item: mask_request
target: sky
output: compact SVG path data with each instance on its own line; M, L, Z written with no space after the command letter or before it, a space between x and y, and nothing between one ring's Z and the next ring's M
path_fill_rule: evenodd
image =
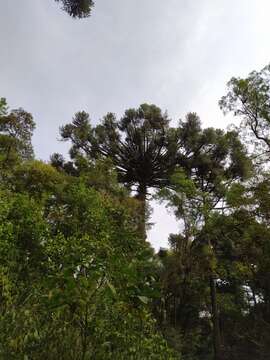
M268 0L104 0L97 0L91 18L76 21L60 10L59 5L52 0L0 0L0 96L7 99L10 108L22 107L33 114L37 127L33 141L36 157L47 161L53 152L67 153L68 144L59 141L59 126L70 122L75 112L82 110L89 112L94 125L108 112L114 112L120 118L126 108L136 107L145 102L155 104L168 112L173 125L189 111L198 113L205 127L210 126L226 128L232 119L223 116L218 106L218 101L226 92L226 84L232 76L246 76L252 70L259 70L270 62L270 24L269 20L270 4ZM167 246L167 234L177 232L180 226L175 220L172 212L167 212L163 205L151 202L154 209L151 222L155 223L148 235L151 243L156 249Z

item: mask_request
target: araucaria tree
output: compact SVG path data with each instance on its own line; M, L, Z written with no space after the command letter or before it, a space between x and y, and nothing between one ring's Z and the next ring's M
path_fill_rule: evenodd
M142 207L142 212L141 233L145 238L145 223L146 201L149 188L161 188L166 185L168 185L169 179L173 172L176 160L176 152L175 133L169 127L169 120L167 114L162 112L161 109L154 105L143 104L137 109L131 109L127 110L121 119L117 120L115 115L110 113L105 116L100 124L96 125L95 127L91 126L89 115L84 112L78 112L73 119L72 123L63 126L60 131L62 139L66 141L71 141L72 145L70 151L70 155L78 169L86 160L91 163L101 158L110 158L118 174L118 180L130 189L136 190L137 194L136 197L141 201ZM58 159L55 155L53 159Z

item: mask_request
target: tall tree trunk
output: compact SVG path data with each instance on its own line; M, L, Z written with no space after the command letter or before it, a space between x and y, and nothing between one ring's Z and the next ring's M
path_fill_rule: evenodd
M214 356L214 360L222 360L221 341L220 326L219 321L219 317L217 301L216 284L216 282L213 271L212 267L210 264L209 284L210 290L212 314L211 313L213 328L213 336ZM209 212L204 213L205 228L207 229L209 216ZM212 249L214 254L213 246L212 245L210 239L208 239L208 243L209 249ZM204 206L207 205L204 200Z
M147 188L144 184L140 184L138 188L138 192L136 198L140 201L141 207L140 212L140 219L138 229L141 236L143 240L146 240L146 202L147 192Z
M213 332L214 355L214 360L222 360L221 347L221 342L220 329L219 318L217 302L216 287L216 283L213 274L211 274L209 280L211 298L212 312Z

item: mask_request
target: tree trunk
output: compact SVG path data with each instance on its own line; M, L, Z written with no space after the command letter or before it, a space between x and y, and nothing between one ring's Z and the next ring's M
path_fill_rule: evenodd
M139 233L143 240L146 240L146 203L147 191L147 187L144 185L140 185L138 189L138 192L136 197L140 202L141 205L140 214L139 226L138 227Z
M217 302L216 289L216 285L215 280L213 274L211 274L209 279L211 298L212 312L213 332L214 355L214 360L222 360L221 347L221 340L220 333L219 318Z

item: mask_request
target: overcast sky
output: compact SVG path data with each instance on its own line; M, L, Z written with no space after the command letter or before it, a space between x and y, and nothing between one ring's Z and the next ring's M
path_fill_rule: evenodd
M226 83L233 76L244 76L254 69L259 70L270 61L270 4L268 0L97 0L91 17L83 20L74 20L60 10L59 5L52 0L0 0L0 96L6 97L11 108L22 107L33 114L37 125L34 138L34 145L37 158L48 160L51 153L56 152L66 153L68 146L57 141L59 126L71 121L73 114L81 109L89 112L94 124L109 111L121 116L126 108L137 107L143 102L153 103L168 111L173 123L190 111L195 111L201 116L204 126L227 127L230 121L219 111L217 103L226 90ZM163 207L156 205L152 219L156 224L148 236L155 247L166 246L168 233L177 232L177 225L172 214L167 214Z

